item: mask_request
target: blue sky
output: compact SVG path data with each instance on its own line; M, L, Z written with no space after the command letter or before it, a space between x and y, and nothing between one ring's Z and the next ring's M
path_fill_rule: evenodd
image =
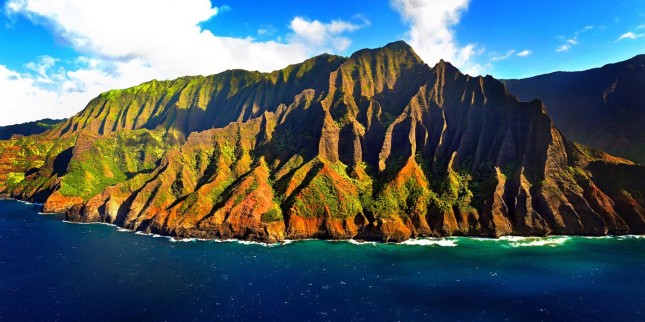
M108 89L132 86L151 79L169 79L185 75L210 74L233 68L240 68L270 71L324 52L347 55L361 48L379 47L396 40L406 40L430 66L442 57L469 74L490 74L498 78L519 78L560 70L582 70L626 59L645 52L645 0L544 1L422 0L297 1L181 0L0 0L0 115L0 125L22 122L47 117L68 117L81 110L89 99Z

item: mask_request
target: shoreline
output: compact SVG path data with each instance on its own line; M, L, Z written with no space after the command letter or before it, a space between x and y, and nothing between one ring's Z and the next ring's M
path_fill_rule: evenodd
M536 246L546 246L555 247L563 244L571 238L578 238L594 240L603 239L615 239L619 240L632 239L645 239L645 235L615 235L593 236L571 235L529 236L506 235L495 238L490 237L468 236L421 237L413 238L400 242L391 242L373 241L354 239L318 239L314 238L298 239L286 239L282 241L271 243L249 240L231 238L227 239L183 238L127 229L114 224L99 222L94 222L86 223L63 220L62 222L75 225L101 225L115 228L120 232L133 233L137 235L155 238L163 238L173 243L190 242L231 243L236 243L244 245L256 245L267 247L285 246L296 242L319 241L331 243L347 243L359 246L371 245L372 246L386 245L401 246L428 246L451 247L459 246L458 241L462 239L481 242L506 242L511 247Z
M294 242L309 241L344 242L356 245L397 245L420 246L429 246L433 245L449 247L454 247L458 244L451 242L461 238L465 238L470 240L500 242L501 241L506 241L510 243L521 243L525 241L530 241L526 246L542 246L541 244L550 240L567 239L571 237L577 237L587 239L618 239L645 238L645 235L629 234L618 235L614 234L598 235L548 235L544 236L534 235L506 235L495 237L473 235L469 236L456 235L432 237L416 237L397 242L356 239L330 239L318 238L286 239L272 243L264 241L239 239L235 238L219 238L180 237L169 235L165 235L126 228L111 223L101 222L78 222L65 219L60 221L67 224L82 225L100 225L109 226L115 228L120 232L128 232L137 235L146 236L154 238L164 238L172 242L208 242L221 243L234 242L247 245L260 245L266 247L284 246ZM0 195L0 200L13 201L29 205L38 206L42 209L43 203L34 203L10 197ZM38 211L39 215L47 216L54 215L66 215L63 213L49 213ZM550 245L548 242L546 246Z

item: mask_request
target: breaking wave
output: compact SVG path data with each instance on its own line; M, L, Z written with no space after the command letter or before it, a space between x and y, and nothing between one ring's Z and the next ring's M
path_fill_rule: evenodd
M565 243L571 237L564 236L542 237L526 237L514 236L510 236L507 238L500 238L500 240L508 241L508 244L512 247L528 247L543 246L556 247Z
M377 242L371 241L366 241L351 239L350 239L346 241L348 242L348 243L356 245L369 245L376 246L377 244Z
M618 236L618 239L624 240L625 239L645 239L645 235L621 235L623 236Z
M458 246L456 239L450 238L452 239L444 238L422 238L420 239L411 239L404 241L399 244L403 245L426 246L432 246L453 247Z

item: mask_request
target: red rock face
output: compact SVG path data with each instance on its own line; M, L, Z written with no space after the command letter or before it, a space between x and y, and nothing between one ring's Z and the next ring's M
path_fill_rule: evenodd
M550 120L541 101L518 102L501 83L490 77L470 77L443 61L432 68L424 64L405 43L397 42L380 49L359 51L348 58L321 56L278 72L263 74L235 71L204 78L189 78L163 83L148 83L126 91L102 94L77 115L43 136L24 139L49 145L37 158L41 164L20 183L7 184L3 192L26 199L44 197L46 210L66 213L69 220L110 222L131 229L183 237L248 239L272 242L287 239L317 238L401 241L412 237L461 235L482 236L570 234L585 235L645 233L644 171L642 166L567 141ZM2 144L19 160L24 144L14 140ZM4 163L0 175L28 170ZM167 101L169 92L176 94L176 101Z
M63 196L56 192L54 192L48 197L46 201L43 205L43 213L64 213L76 205L82 205L83 201L80 197L69 197ZM84 218L80 217L78 221L91 222L97 220L92 220L92 218Z

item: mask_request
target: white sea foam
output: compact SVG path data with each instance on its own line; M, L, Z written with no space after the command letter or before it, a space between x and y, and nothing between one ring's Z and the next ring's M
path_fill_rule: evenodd
M369 245L376 246L377 244L376 242L370 241L362 241L353 239L349 239L348 242L355 245Z
M645 239L645 235L621 235L623 236L618 236L618 239Z
M522 242L528 240L532 240L545 238L547 237L535 237L517 236L501 236L498 238L492 240L508 241L509 243L518 242Z
M257 245L265 247L271 247L278 246L281 244L277 243L270 243L272 244L266 243L253 241L241 240L236 240L235 242L239 243L237 244L248 245Z
M7 200L14 201L25 204L30 205L43 206L43 203L34 202L34 203L26 201L13 198L0 198L0 200Z
M104 225L118 228L120 227L114 224L102 222L96 222L96 224Z
M195 242L199 239L195 238L181 238L171 237L169 238L170 242Z
M117 227L118 229L118 226L114 224L101 222L77 222L73 221L63 220L64 223L80 225L103 225L113 227Z
M517 243L543 238L547 237L534 237L520 236L504 235L506 236L494 237L478 237L468 236L460 237L468 240L475 241L487 242L504 243Z
M559 236L555 237L523 237L520 239L516 239L509 241L509 245L513 247L525 247L540 246L544 246L555 247L564 244L570 238L565 236Z
M505 241L507 240L499 238L485 237L466 236L461 236L457 238L462 238L468 240L476 241L489 242L500 242Z
M89 225L94 223L92 223L76 222L72 221L64 220L61 222L69 224L82 225Z
M135 234L138 235L146 236L156 238L173 238L170 236L166 236L152 233L148 233L140 231L136 231Z
M400 244L404 245L427 246L435 246L450 247L454 247L458 245L456 239L438 238L421 238L417 239L411 239L401 242Z
M603 236L580 236L581 238L586 239L612 239L617 237L619 236L611 235L607 235Z
M290 240L286 240L282 242L270 243L261 242L235 239L196 239L202 241L206 241L218 243L235 243L243 245L256 245L266 247L271 247L280 246L292 243L294 241Z

